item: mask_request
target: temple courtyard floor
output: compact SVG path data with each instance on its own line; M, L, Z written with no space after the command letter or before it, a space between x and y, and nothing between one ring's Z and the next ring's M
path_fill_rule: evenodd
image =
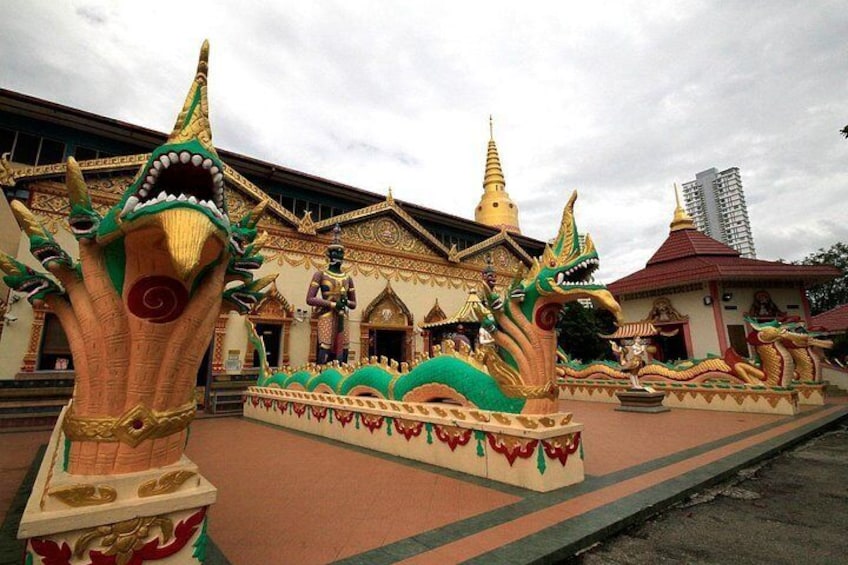
M209 533L214 544L207 563L257 564L356 563L438 564L464 562L492 564L553 562L567 558L622 529L634 527L660 511L733 476L738 472L848 420L847 397L836 397L822 407L806 407L795 417L677 409L657 414L617 412L612 404L562 401L561 410L574 412L574 420L586 424L583 439L586 479L583 483L548 493L537 493L239 418L202 418L193 423L187 454L219 490L218 501L210 511ZM49 431L0 433L0 510L6 518L0 537L9 555L9 532L16 530L15 508L26 491L26 477ZM731 523L721 525L744 543L745 538ZM804 461L811 467L823 463L814 457Z

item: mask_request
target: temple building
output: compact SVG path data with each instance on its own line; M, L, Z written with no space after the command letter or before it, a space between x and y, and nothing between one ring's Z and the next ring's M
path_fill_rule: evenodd
M427 349L420 323L436 310L459 311L481 282L481 272L491 259L499 284L508 284L516 269L529 265L544 249L544 242L520 235L517 209L504 190L505 182L490 127L483 196L473 221L394 199L390 191L381 195L220 149L229 214L235 221L263 200L269 202L258 230L268 232L263 264L256 277L278 273L274 288L249 314L266 346L269 366L299 365L316 360L316 322L305 302L311 274L327 266L326 249L338 224L345 249L344 270L355 280L358 304L350 317L350 359L376 355L407 361ZM67 226L68 200L64 186L65 158L73 155L80 163L96 209L102 213L115 204L151 150L167 139L165 134L7 90L0 90L0 153L7 154L0 167L0 183L7 198L0 201L0 248L21 262L44 271L29 252L28 242L11 216L7 199L22 199L63 248L76 251L77 245ZM33 307L3 285L0 289L2 320L0 331L0 379L22 379L35 375L71 378L74 370L69 348L55 314L45 307ZM248 341L243 315L221 315L196 382L209 401L207 384L254 378L259 359Z
M647 262L645 268L607 285L620 303L626 320L650 322L663 334L654 339L659 346L658 359L667 361L691 358L705 358L709 353L720 356L730 347L746 358L753 354L745 338L751 329L745 321L745 316L761 321L793 317L810 324L811 318L805 290L809 286L831 280L842 273L836 267L821 265L795 265L778 262L744 258L739 251L698 231L691 217L682 209L678 200L668 237Z

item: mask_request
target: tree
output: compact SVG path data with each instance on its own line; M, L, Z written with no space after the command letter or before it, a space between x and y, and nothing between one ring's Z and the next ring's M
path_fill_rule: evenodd
M818 265L831 265L840 269L843 274L839 277L829 282L814 286L807 289L807 296L810 303L811 313L815 315L824 312L840 305L848 303L848 263L848 245L838 242L827 249L821 249L796 262L796 264Z
M847 140L848 138L848 125L846 125L840 132Z
M615 324L614 317L609 311L584 306L578 302L566 303L560 314L557 325L558 343L571 359L578 359L584 362L601 359L614 359L608 340L599 337L599 334L608 334L615 331Z

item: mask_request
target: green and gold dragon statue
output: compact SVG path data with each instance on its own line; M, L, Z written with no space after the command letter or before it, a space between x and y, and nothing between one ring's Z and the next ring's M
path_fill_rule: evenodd
M383 359L375 359L354 365L314 365L270 375L263 371L260 375L258 386L280 387L319 393L372 397L411 402L445 401L492 411L531 414L557 413L556 360L556 321L562 306L569 301L588 299L620 316L620 306L603 285L590 283L591 276L598 266L598 256L590 237L581 240L575 225L573 210L577 195L575 191L565 207L558 235L523 277L517 277L502 296L490 288L486 299L493 314L487 325L494 341L472 353L466 346L457 350L451 347L432 358L420 358L410 366ZM251 339L258 349L263 346L254 334Z
M756 353L758 360L752 360L742 357L732 348L728 348L722 357L710 356L704 359L688 360L673 364L654 361L641 367L638 371L638 379L648 382L690 383L695 384L715 382L757 386L788 387L795 383L820 384L822 379L822 362L823 350L832 347L832 341L823 339L814 332L809 332L800 322L775 320L763 322L746 317L745 321L752 328L746 339ZM630 375L617 363L606 361L594 361L585 365L570 359L560 352L557 373L561 378L573 381L600 379L611 379L626 382Z
M79 244L79 262L73 261L21 202L12 202L13 211L29 238L32 253L58 282L5 255L0 256L0 268L8 274L3 280L13 289L26 294L31 303L45 303L58 317L70 342L76 373L73 403L62 424L67 441L66 462L68 471L77 474L114 474L145 470L176 462L183 452L189 424L195 414L195 376L222 306L246 313L261 297L261 291L273 277L254 280L251 272L262 265L256 226L262 205L234 224L228 218L223 164L212 144L207 98L208 43L204 42L194 81L167 142L153 151L117 204L102 217L94 210L79 164L72 158L68 159L66 181L70 203L69 227Z

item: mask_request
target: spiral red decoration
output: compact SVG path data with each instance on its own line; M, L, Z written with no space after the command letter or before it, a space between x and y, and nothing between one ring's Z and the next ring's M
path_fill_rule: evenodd
M537 310L535 316L535 324L543 330L548 331L552 330L557 323L559 312L562 307L560 304L552 303L548 303Z
M185 287L180 281L166 276L154 275L139 278L131 287L127 298L127 304L130 311L133 315L153 323L166 323L178 319L188 303L189 296Z

